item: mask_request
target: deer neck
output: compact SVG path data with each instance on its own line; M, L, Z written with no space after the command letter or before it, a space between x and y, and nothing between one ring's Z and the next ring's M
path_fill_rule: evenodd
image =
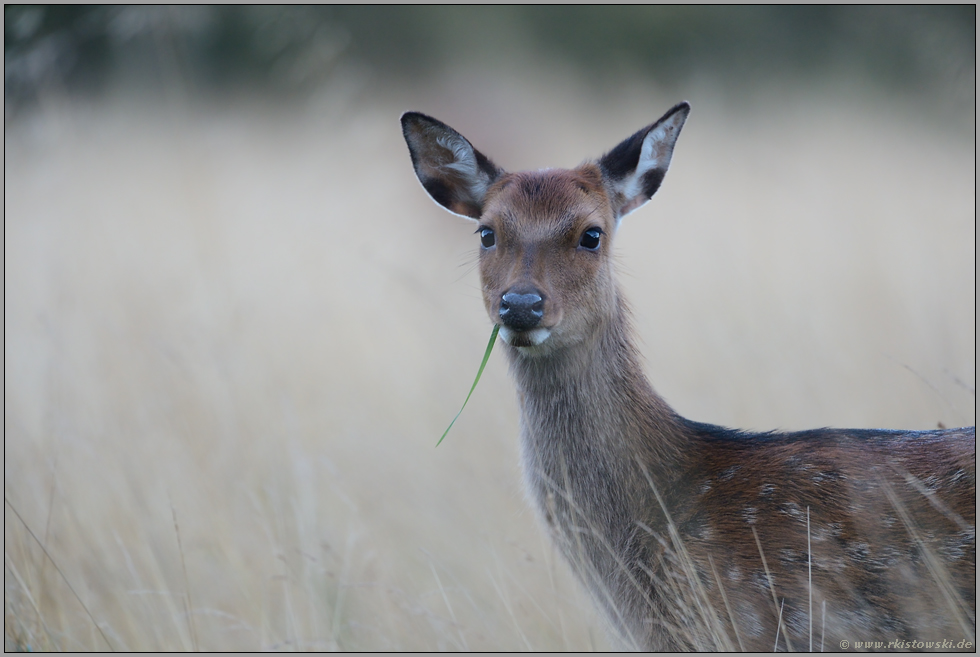
M597 477L611 477L606 481L633 481L637 487L649 489L648 476L657 487L669 488L677 474L687 439L684 422L652 388L643 373L639 354L634 346L628 308L618 293L613 312L581 342L541 355L529 356L508 345L511 371L516 381L522 416L522 447L526 478L538 494L562 480L570 488L594 486Z

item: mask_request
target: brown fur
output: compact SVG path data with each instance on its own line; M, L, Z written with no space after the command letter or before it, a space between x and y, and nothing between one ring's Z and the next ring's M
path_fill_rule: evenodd
M650 387L633 344L628 310L615 282L611 254L618 219L657 190L687 111L681 104L596 162L573 169L507 174L493 166L474 166L465 190L486 189L485 194L464 208L452 200L470 192L453 192L445 207L477 220L496 237L494 247L480 249L480 269L485 307L499 324L501 297L509 291L533 291L544 299L540 328L550 331L545 342L535 345L527 331L512 331L506 349L520 400L522 460L529 493L552 537L593 594L624 646L646 650L743 648L755 650L839 648L841 641L975 640L975 428L919 432L825 429L794 433L750 434L689 421L676 414ZM470 144L449 127L422 115L408 114L402 120L415 163L422 129ZM669 130L653 144L658 167L628 178L645 137L665 124ZM601 247L595 251L577 248L585 230L602 229ZM441 194L458 172L432 183ZM419 178L438 176L439 165L419 170Z

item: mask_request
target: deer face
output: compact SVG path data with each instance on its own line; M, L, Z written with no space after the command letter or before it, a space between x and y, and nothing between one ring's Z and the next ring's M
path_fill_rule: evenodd
M527 356L542 355L581 341L611 317L616 303L616 290L611 269L611 241L621 218L644 203L656 192L667 170L675 141L691 107L681 102L656 122L625 140L600 159L572 170L554 169L510 174L498 167L452 128L423 114L408 112L402 116L402 126L417 176L432 199L451 212L477 222L480 241L480 271L485 305L492 322L500 325L501 338Z
M479 265L484 302L491 321L500 325L500 335L504 341L528 354L548 351L583 340L593 326L611 313L614 303L610 257L611 242L616 226L599 168L593 164L573 170L554 170L503 174L488 191L477 231L480 237Z

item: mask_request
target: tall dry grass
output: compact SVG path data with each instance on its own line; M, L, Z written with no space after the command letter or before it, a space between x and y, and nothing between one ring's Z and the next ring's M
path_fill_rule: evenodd
M547 650L604 648L607 640L593 610L525 507L517 459L517 409L501 356L495 353L469 406L438 451L432 447L468 390L490 330L473 265L473 227L436 209L415 182L396 119L403 109L426 110L460 130L507 169L576 165L656 118L678 98L638 90L612 100L561 77L452 79L440 87L372 91L297 107L115 99L87 105L50 97L37 113L9 123L5 131L5 647L38 650L248 650L252 649ZM694 107L664 186L651 205L626 219L617 240L619 266L655 387L682 413L695 419L755 429L837 426L927 428L975 423L975 177L973 137L883 98L775 92L733 107L706 92L689 97Z

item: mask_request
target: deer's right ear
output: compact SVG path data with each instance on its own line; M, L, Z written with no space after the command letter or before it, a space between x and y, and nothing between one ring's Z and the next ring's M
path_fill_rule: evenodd
M405 112L400 119L416 174L423 187L433 200L455 214L472 219L479 219L482 214L484 200L488 189L504 172L485 156L474 148L462 135L438 120L417 112Z

